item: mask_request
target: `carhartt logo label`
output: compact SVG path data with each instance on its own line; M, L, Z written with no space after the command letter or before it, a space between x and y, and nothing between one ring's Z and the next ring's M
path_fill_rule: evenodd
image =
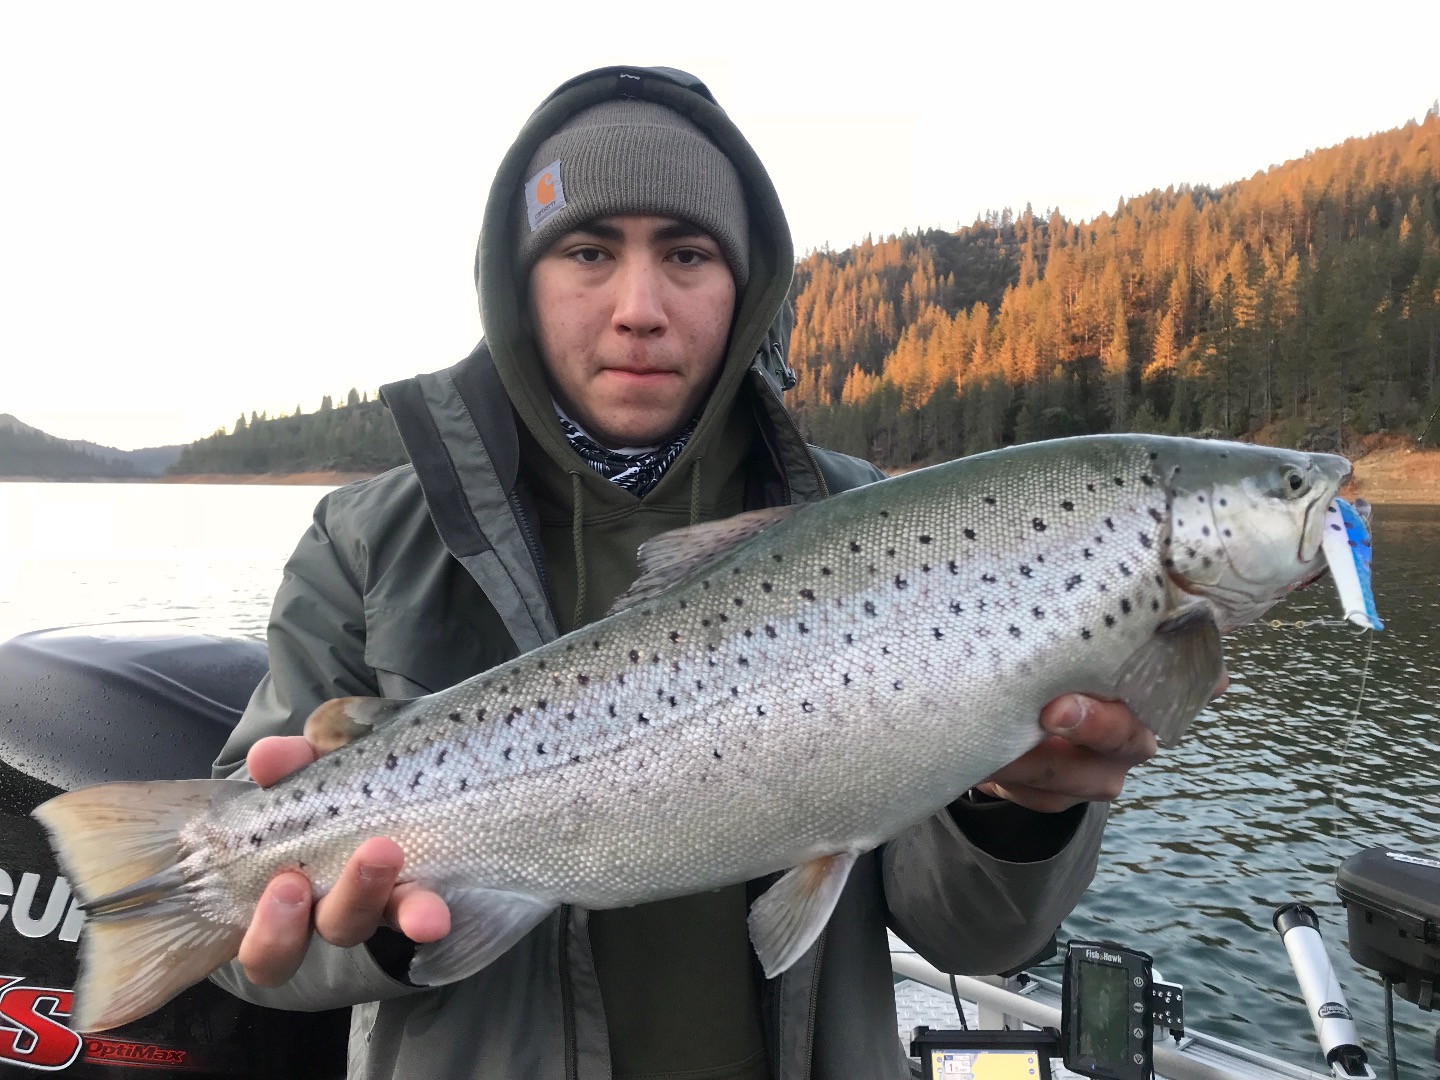
M525 189L529 227L533 233L547 219L566 205L561 175L561 162L556 160L542 169L527 182Z

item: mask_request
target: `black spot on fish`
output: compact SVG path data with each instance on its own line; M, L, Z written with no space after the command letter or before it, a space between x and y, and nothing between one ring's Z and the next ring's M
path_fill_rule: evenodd
M1041 532L1045 531L1047 527L1046 523L1041 518L1034 518L1032 521L1032 528L1034 531Z
M576 719L576 715L574 711L567 711L564 718L568 721L573 721Z
M1158 453L1153 451L1149 453L1149 460L1153 462L1154 461L1158 460Z
M1096 489L1094 483L1087 483L1086 488L1088 492L1095 493Z
M1154 479L1147 474L1141 474L1140 480L1145 486L1149 487L1154 486Z
M1074 503L1069 500L1064 500L1060 505L1067 512L1074 510Z
M890 647L887 644L882 647L882 655L889 656L891 653Z
M1228 500L1225 498L1220 498L1218 501L1219 506L1224 507L1228 506Z
M995 584L997 580L995 576L988 573L981 574L981 581L987 584Z
M462 777L459 782L459 789L461 792L468 790L469 783L467 778Z
M750 638L754 636L753 630L749 628L745 628L742 633L745 638Z
M452 711L448 717L452 722L459 722L461 719L461 714L457 711Z
M1089 640L1092 636L1091 631L1087 628L1082 628L1081 633L1081 637L1085 640Z
M1120 605L1122 613L1128 615L1131 611L1131 604L1129 600L1121 598Z
M815 595L812 589L806 588L800 590L798 595L802 598L812 602L815 598Z
M879 516L883 519L887 519L890 515L888 510L880 510Z
M716 760L723 760L723 756L720 750L717 748L712 751L713 755Z
M1021 631L1019 627L1013 624L1008 627L1008 631L1012 637L1017 638L1021 637Z
M993 496L987 495L982 498L986 505L992 506L996 505L996 500Z
M894 690L898 691L902 690L903 686L903 682L900 680L894 680L892 684Z
M852 681L851 675L848 673L843 674L843 685L847 686L851 685Z
M852 633L847 632L844 636L844 640L845 644L850 645L854 643L854 638Z
M976 538L976 532L971 528L966 527L962 531L965 538L974 541Z
M922 573L929 573L931 570L931 566L927 563L923 563L921 567Z
M872 616L876 616L876 611L874 603L868 600L864 602L864 610L867 615Z
M580 673L576 677L578 683L583 686L588 684L590 680L590 676L588 674Z
M1151 599L1151 609L1156 612L1160 609L1160 605L1158 599Z
M1208 568L1212 565L1212 560L1209 556L1205 556L1201 558L1203 567Z
M681 636L678 631L671 631L669 635L669 639L673 642L678 642Z
M1033 575L1033 570L1029 565L1021 564L1019 570L1022 576L1029 578Z
M1174 561L1173 558L1168 557L1163 560L1163 565L1168 569L1173 569L1174 565Z
M647 725L651 722L649 717L647 717L643 712L637 713L637 722L643 725Z
M1152 507L1148 511L1149 516L1157 523L1163 522L1164 518L1164 514L1160 511Z
M398 759L394 753L388 753L385 762L385 769L393 769L397 767L398 763Z
M423 722L423 717L417 716L411 719L411 726L417 726Z
M251 834L250 841L253 846L260 846L263 842L262 836L258 834Z
M849 544L850 551L857 553L861 550L861 546L857 541L852 539Z
M932 542L932 536L922 534L918 538L919 541L923 546Z
M1082 553L1084 558L1089 559L1093 558L1093 551L1088 547L1083 549Z
M1109 517L1104 518L1104 523L1109 531L1115 531L1115 526L1113 520Z
M333 817L338 817L340 813L340 808L337 806L331 805L327 807L328 816Z
M756 705L756 712L758 716L762 716L766 715L763 705Z
M418 771L408 786L413 790L419 786L424 774Z
M733 604L737 607L743 607L744 603L743 597L734 597L733 600Z
M1066 579L1065 586L1066 591L1071 591L1084 581L1082 575L1075 574Z
M702 619L702 627L708 628L712 625L712 621L707 618Z
M1123 576L1128 577L1132 576L1132 572L1128 566L1128 565L1123 562L1118 564L1118 568Z
M370 784L366 783L362 786L362 793L367 797L373 797L373 790Z
M1233 536L1231 529L1226 528L1222 531L1224 537L1229 538Z
M897 574L894 579L894 584L897 589L902 590L908 587L908 582L904 578Z
M1149 534L1142 532L1138 534L1140 542L1144 548L1149 549L1153 547L1153 541Z
M1185 523L1183 519L1177 519L1177 527L1184 527Z
M1037 619L1044 619L1045 612L1039 607L1037 606L1032 608L1032 616Z
M936 640L943 639L944 635L939 627L933 627L932 632Z
M301 789L297 787L292 789L290 793L293 801L301 801L305 796L305 792Z
M708 580L702 580L702 589L707 591L710 587L710 584Z
M477 721L484 721L486 718L485 708L481 707L476 709L476 717ZM452 713L451 716L452 721L459 722L460 718L458 714Z
M732 697L739 697L739 691L737 686L731 686L730 691Z
M801 702L802 711L807 713L814 712L815 706L807 700Z
M741 656L737 658L737 661L740 666L747 667L751 664L747 657Z
M441 749L437 756L436 762L437 766L442 766L447 758L449 752L445 749Z
M887 547L886 552L887 557L894 557L896 553L896 549L893 547Z
M1202 535L1208 537L1211 531L1208 525L1206 526L1202 526Z
M773 590L773 584L767 581L761 583L762 591L768 593Z
M618 716L616 704L612 703L608 705L608 712L609 716L614 717Z
M822 566L820 571L822 576L831 576L832 570L827 566Z
M954 560L950 560L947 564L947 568L951 574L958 574L958 563Z
M1114 616L1108 613L1104 615L1104 622L1107 627L1113 627L1116 621Z
M797 629L802 635L809 633L809 629L806 623L802 621L797 622Z

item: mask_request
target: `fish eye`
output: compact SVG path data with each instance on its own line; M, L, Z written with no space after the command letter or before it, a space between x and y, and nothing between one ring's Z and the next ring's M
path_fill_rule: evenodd
M1304 493L1310 487L1304 473L1297 466L1285 466L1282 472L1282 476L1291 493L1297 495Z

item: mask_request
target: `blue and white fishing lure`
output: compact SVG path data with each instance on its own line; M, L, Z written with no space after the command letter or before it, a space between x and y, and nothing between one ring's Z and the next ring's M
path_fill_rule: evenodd
M1371 583L1371 544L1368 524L1370 505L1361 499L1354 506L1337 497L1327 509L1322 547L1344 609L1344 617L1354 625L1371 630L1383 630L1383 623L1376 612Z

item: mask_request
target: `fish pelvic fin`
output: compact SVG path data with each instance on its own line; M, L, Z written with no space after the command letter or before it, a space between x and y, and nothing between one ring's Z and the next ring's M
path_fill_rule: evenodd
M751 940L767 978L774 978L792 966L818 939L832 913L859 853L854 850L845 850L808 861L789 870L752 904L748 920Z
M482 888L442 889L438 890L450 909L452 930L444 938L418 947L407 974L411 982L420 986L434 986L458 981L481 970L513 946L559 906L553 902L522 894Z
M1220 630L1207 606L1197 605L1180 611L1160 624L1154 636L1137 650L1121 673L1117 694L1165 747L1174 745L1184 736L1194 718L1213 697L1225 674Z
M348 697L325 701L306 719L303 735L320 753L328 753L370 733L376 728L390 721L411 703L407 700L361 697Z
M178 863L181 856L179 833L185 824L217 803L254 789L250 783L227 780L194 780L170 782L105 784L65 793L37 807L33 813L47 831L61 867L87 914L80 941L80 973L71 1025L80 1032L98 1032L115 1028L150 1013L235 956L246 927L214 922L197 911Z

